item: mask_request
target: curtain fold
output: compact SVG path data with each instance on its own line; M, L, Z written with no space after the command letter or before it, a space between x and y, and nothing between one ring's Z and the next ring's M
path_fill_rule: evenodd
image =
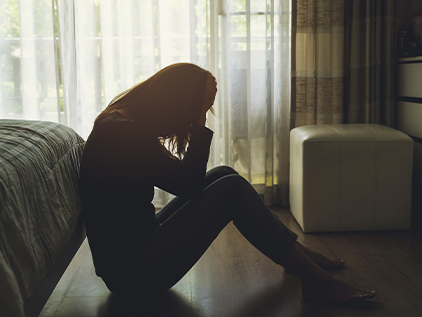
M251 182L268 204L279 203L288 204L288 146L290 87L290 32L291 10L290 0L88 0L0 0L0 41L1 47L0 82L0 112L3 118L32 119L56 121L72 127L85 139L89 134L95 118L117 93L149 77L161 68L176 62L191 62L211 71L217 77L218 91L215 103L216 117L210 115L207 123L214 133L208 168L223 164L230 165ZM170 196L157 190L155 203L160 206L167 202Z
M288 205L288 110L290 102L290 45L291 11L290 1L221 1L218 10L219 28L224 36L219 37L218 61L225 66L218 69L221 74L218 79L223 81L224 92L219 102L216 122L225 126L216 140L214 147L223 148L228 145L225 151L224 159L219 161L214 157L211 161L213 165L228 164L232 166L251 183L268 204L278 203Z
M344 86L345 70L344 66L345 50L345 0L293 0L292 29L292 87L291 110L291 128L303 125L316 124L342 123L344 116Z
M378 123L394 127L395 123L396 93L396 17L396 0L390 0L376 1L354 0L348 3L347 17L350 22L348 28L349 45L347 89L348 95L345 101L346 106L345 121L351 123Z
M395 125L396 65L396 0L292 0L292 81L291 128L302 125L313 124L348 123L379 123L391 126Z

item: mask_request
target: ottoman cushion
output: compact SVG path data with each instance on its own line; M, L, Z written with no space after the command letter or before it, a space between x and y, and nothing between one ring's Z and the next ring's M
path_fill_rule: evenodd
M375 124L335 124L331 125L309 125L296 128L291 131L290 140L290 205L292 214L304 232L331 231L379 230L409 229L411 216L411 189L413 154L413 140L405 134L389 127Z

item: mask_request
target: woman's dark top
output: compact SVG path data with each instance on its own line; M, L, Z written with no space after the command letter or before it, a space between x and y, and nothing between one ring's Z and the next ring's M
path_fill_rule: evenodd
M183 160L169 157L164 148L153 134L116 111L98 121L87 140L81 162L79 186L82 204L83 217L97 275L102 277L124 271L146 239L159 225L155 215L155 209L152 202L155 186L180 197L192 198L202 192L203 185L213 132L205 127L197 125L191 126L189 146Z

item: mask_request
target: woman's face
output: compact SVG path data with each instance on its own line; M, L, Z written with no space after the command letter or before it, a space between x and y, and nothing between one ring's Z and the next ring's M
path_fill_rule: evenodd
M207 110L213 105L217 91L218 91L217 86L216 80L214 76L210 73L209 72L207 79L206 87L205 91L204 100L204 106L207 107L208 107Z

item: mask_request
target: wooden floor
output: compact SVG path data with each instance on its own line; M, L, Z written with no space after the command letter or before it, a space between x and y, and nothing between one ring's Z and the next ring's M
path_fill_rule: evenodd
M89 316L181 316L185 317L220 316L240 317L257 316L345 316L396 316L422 316L422 241L406 232L386 232L303 234L288 209L273 209L285 224L299 235L299 241L308 247L328 255L345 259L347 266L344 270L333 273L334 276L355 286L377 290L378 294L375 300L368 301L358 306L308 302L301 300L298 278L284 272L283 268L273 263L250 245L231 223L227 226L199 261L185 277L168 292L156 300L145 303L141 299L129 302L116 299L107 289L100 278L96 277L88 244L84 242L42 311L40 317Z

